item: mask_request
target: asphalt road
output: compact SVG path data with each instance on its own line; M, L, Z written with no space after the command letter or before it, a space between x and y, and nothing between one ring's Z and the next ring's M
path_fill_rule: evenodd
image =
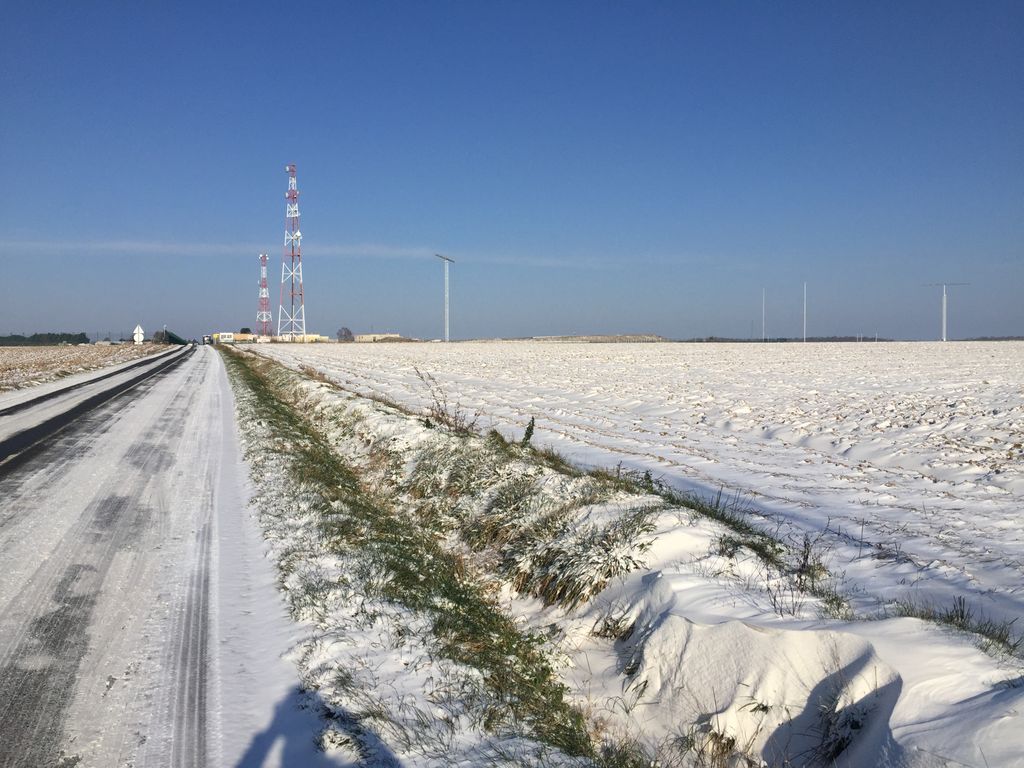
M180 768L211 765L210 672L211 559L215 549L217 484L226 434L224 373L214 351L202 348L105 402L97 401L29 449L0 467L0 766L168 766ZM19 410L18 419L30 418L32 407ZM37 407L54 408L50 399Z

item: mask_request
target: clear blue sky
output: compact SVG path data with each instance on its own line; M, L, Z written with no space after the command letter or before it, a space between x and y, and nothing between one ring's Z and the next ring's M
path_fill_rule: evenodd
M284 222L285 163L298 164L308 329L332 335L339 326L436 338L442 331L442 270L434 251L452 256L453 337L656 331L669 337L761 335L761 290L766 289L768 334L799 335L802 283L808 282L809 333L934 338L939 332L941 290L922 283L970 282L950 290L950 336L1024 334L1024 2L683 3L517 2L74 3L41 1L4 4L0 66L0 161L5 170L0 203L0 333L170 327L188 335L255 324L259 250L269 251L275 323Z

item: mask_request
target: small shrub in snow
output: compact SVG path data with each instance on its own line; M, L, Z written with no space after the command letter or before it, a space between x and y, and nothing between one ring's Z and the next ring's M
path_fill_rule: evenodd
M454 432L464 434L475 434L481 413L477 412L471 415L463 409L458 402L451 403L444 389L433 375L414 367L417 376L426 388L432 401L429 410L429 417L435 422L446 427Z
M535 429L535 418L531 416L530 420L525 428L524 435L521 441L521 446L525 448L525 447L529 446Z

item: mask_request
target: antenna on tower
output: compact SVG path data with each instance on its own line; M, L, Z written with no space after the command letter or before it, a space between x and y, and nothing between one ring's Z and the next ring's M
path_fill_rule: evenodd
M963 286L970 285L970 283L958 282L949 282L947 283L937 283L925 284L925 287L942 287L942 303L941 326L941 341L947 342L947 286Z
M269 304L269 294L267 278L267 270L268 254L260 254L259 308L256 316L257 324L257 332L259 336L271 336L272 315Z
M435 256L444 262L444 342L450 342L449 329L449 264L454 263L454 259L436 253Z
M301 255L301 232L299 228L299 218L298 195L295 164L287 164L285 169L289 176L286 198L286 223L282 261L281 297L279 306L278 335L289 341L306 340ZM289 300L287 307L285 301L286 293Z

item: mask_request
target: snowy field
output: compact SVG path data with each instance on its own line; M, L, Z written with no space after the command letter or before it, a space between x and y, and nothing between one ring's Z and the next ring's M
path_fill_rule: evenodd
M70 375L136 359L156 352L164 348L151 345L120 344L120 345L0 347L0 391L28 387Z
M424 412L432 404L429 377L451 406L479 416L477 426L518 438L531 417L536 418L535 444L550 445L579 464L647 470L673 487L712 494L723 488L775 535L796 545L807 532L822 550L839 592L848 600L854 620L823 619L797 605L778 613L724 584L695 548L692 531L661 529L645 574L609 590L603 603L621 599L657 619L658 632L644 642L666 647L651 655L665 706L651 713L652 722L673 711L672 658L708 675L737 663L728 647L745 647L746 674L769 680L783 668L797 669L826 642L822 633L839 632L845 648L860 638L869 644L862 653L896 675L883 686L895 703L888 726L908 765L1024 765L1020 661L980 652L969 637L917 620L897 618L899 604L946 607L962 596L974 614L1010 622L1024 614L1024 475L1024 343L973 344L605 345L511 342L399 345L266 345L257 351L296 368L308 366L355 393L379 395ZM730 620L812 635L781 636L776 649ZM600 650L580 645L589 669L598 670ZM596 673L588 685L612 695L611 683Z
M518 437L532 416L536 419L535 441L550 445L575 461L606 467L619 464L646 470L679 488L742 494L761 514L809 529L834 531L856 550L884 550L913 571L915 582L934 581L989 596L995 610L1024 614L1024 447L1024 343L953 343L730 345L664 344L660 345L500 343L268 346L259 350L293 366L310 365L352 391L385 396L415 408L428 408L432 396L416 371L434 376L450 400L469 412L480 412L479 423ZM864 578L880 598L893 597L893 587L865 572Z

